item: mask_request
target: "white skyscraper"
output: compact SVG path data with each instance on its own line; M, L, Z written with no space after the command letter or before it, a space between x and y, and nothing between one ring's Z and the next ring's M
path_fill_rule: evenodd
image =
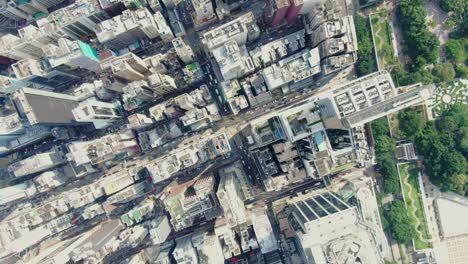
M222 177L217 192L217 196L222 207L229 226L234 227L242 224L246 222L246 213L244 205L241 194L240 185L236 180L235 176L235 172L230 172Z
M81 122L90 122L107 121L116 119L121 118L121 114L118 110L118 105L114 103L110 103L93 100L87 100L82 102L74 109L72 111L76 121Z
M193 51L191 47L185 43L183 39L179 37L172 40L172 43L175 49L177 54L182 61L187 64L193 62L194 60L194 55Z

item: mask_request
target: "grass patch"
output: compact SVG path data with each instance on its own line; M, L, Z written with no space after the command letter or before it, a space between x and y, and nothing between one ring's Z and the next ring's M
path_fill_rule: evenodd
M409 214L412 219L416 229L417 231L418 229L417 238L414 240L416 249L423 249L430 248L431 244L425 240L430 240L430 237L427 224L425 219L421 193L419 189L418 178L418 170L413 163L409 164L404 164L399 166L399 171L401 178L402 182L402 186L406 204ZM409 186L404 183L406 180L410 186ZM418 219L420 224L418 226Z
M389 23L385 13L377 13L371 15L371 20L373 28L373 32L372 32L376 47L376 51L379 62L380 68L384 69L396 63L397 62L394 51L393 46L393 37L391 25Z

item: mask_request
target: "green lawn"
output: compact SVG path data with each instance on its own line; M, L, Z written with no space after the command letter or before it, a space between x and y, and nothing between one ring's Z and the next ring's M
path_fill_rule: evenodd
M423 240L430 240L430 237L426 221L424 216L424 212L421 193L419 189L418 178L418 169L412 164L404 164L399 166L399 172L402 179L403 185L403 190L407 208L410 216L412 219L416 229L419 230L417 239L414 240L416 249L421 249L430 248L431 244ZM410 191L410 187L403 183L406 181L412 186L412 191ZM417 227L417 220L419 219L420 224ZM414 201L414 206L412 202L412 201Z
M371 15L371 19L373 30L372 32L376 47L376 52L379 62L379 66L384 69L396 62L396 58L394 56L393 44L392 39L392 29L389 23L387 18L386 13L375 13Z

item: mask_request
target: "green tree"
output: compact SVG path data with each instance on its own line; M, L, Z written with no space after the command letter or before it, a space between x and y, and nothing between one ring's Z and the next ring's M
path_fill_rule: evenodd
M414 110L410 109L405 109L407 110L400 111L398 115L399 123L399 128L407 138L414 140L417 136L421 133L425 126L425 121L421 114Z
M372 43L370 27L368 19L360 14L356 14L354 18L357 39L359 48L358 53L357 72L358 76L368 75L376 70L376 63L374 53L373 43Z
M468 170L467 154L468 142L468 106L463 104L453 106L441 115L435 124L428 122L420 134L416 137L417 149L425 157L425 172L430 177L432 182L438 185L443 191L450 190L462 194L467 195L466 177Z
M400 65L398 66L393 68L391 72L392 78L398 87L399 86L404 86L413 84L418 83L429 84L433 82L433 77L431 73L431 72L424 68L420 69L416 69L415 67L411 67L413 68L413 72L408 72Z
M375 140L375 151L377 156L379 156L394 152L396 148L396 145L395 140L388 136L384 135L378 135L376 139Z
M377 137L377 135L390 135L390 132L387 118L386 117L382 117L373 121L371 127L372 127L372 131L374 136Z
M440 0L440 6L442 9L443 10L447 12L453 12L457 14L463 14L466 10L468 6L468 2L465 0Z
M448 189L449 189L461 195L467 195L468 189L468 175L464 174L457 174L459 175L455 175L449 178L448 185Z
M401 193L400 192L400 190L399 177L395 162L390 154L387 154L379 156L378 162L380 170L381 175L383 176L384 182L384 192L390 194L390 193L395 194Z
M455 75L455 70L452 64L450 63L440 63L442 64L438 64L433 68L432 73L434 77L434 81L437 82L446 82L454 79Z
M397 242L403 244L407 244L411 242L416 236L416 231L403 201L399 200L395 200L390 207L388 214L389 221L392 235Z
M467 163L464 157L460 152L456 151L452 151L443 156L442 157L442 161L441 166L442 164L443 175L447 177L447 178L451 178L454 174L455 175L465 174L467 170Z
M457 64L456 67L456 77L458 78L462 78L467 79L468 77L468 67L462 64Z
M459 150L464 153L465 156L468 156L468 127L464 127L460 129L459 133L459 137L457 138L458 146Z
M445 50L447 54L447 58L452 61L458 63L463 63L466 59L466 57L465 48L462 40L456 39L449 39L446 45L445 46Z
M407 53L415 63L417 59L417 66L412 67L414 71L422 69L422 59L428 63L436 63L438 59L438 49L440 44L437 36L429 31L426 24L427 13L423 5L424 1L420 0L401 0L398 10L400 24L402 29L402 34L407 46Z

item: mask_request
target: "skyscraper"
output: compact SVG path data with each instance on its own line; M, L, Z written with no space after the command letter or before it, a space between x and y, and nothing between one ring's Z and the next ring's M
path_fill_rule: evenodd
M12 100L19 113L22 118L27 118L30 124L34 125L38 124L43 125L71 125L76 121L72 111L79 103L76 97L64 94L45 91L27 88L22 88L11 95Z

